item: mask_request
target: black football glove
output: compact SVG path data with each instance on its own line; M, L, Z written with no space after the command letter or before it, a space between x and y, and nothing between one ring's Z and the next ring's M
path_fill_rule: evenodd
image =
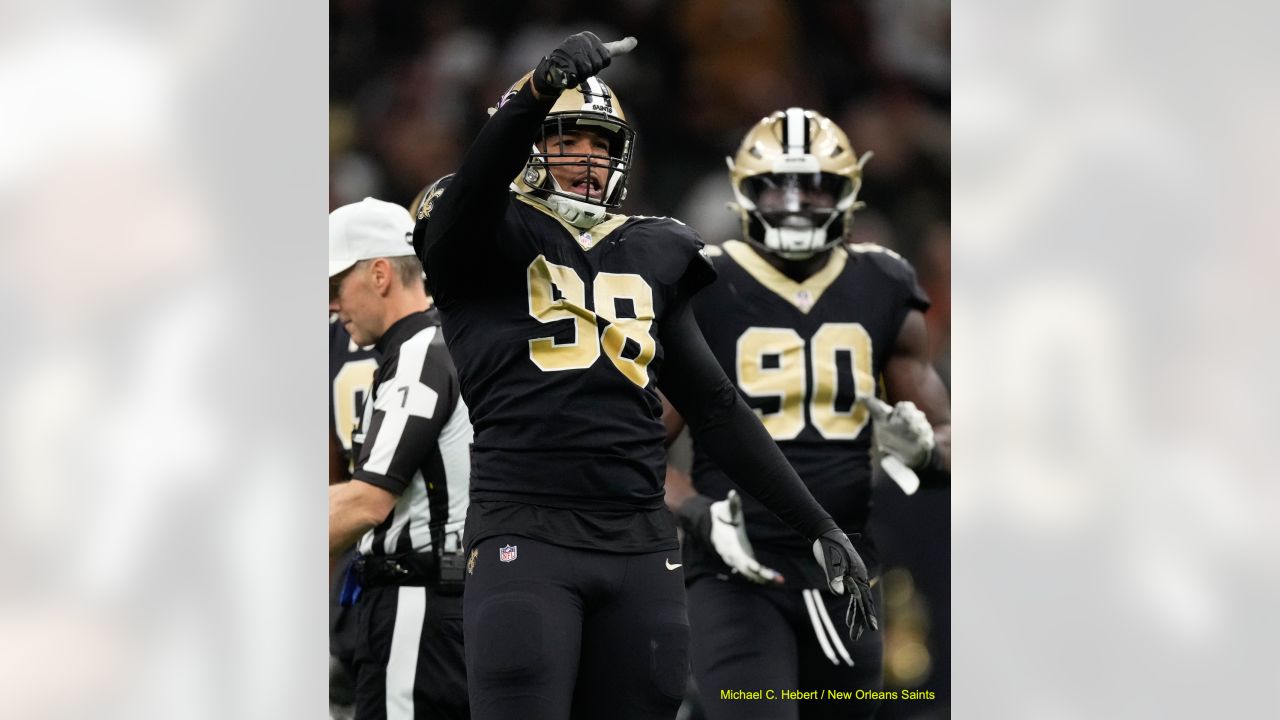
M815 557L824 570L831 590L837 596L849 591L850 599L846 619L851 640L856 641L867 628L877 631L878 627L873 599L870 588L867 568L845 533L835 527L817 538L813 545Z
M534 88L540 96L556 95L566 88L575 85L597 74L609 65L612 57L630 52L637 44L635 37L627 37L621 40L603 44L594 33L586 31L568 37L554 50L540 61L531 78Z

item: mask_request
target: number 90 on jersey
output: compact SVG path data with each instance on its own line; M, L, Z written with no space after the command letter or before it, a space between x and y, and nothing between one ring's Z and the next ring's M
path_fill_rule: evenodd
M859 323L827 323L822 325L807 343L794 329L753 327L744 332L737 341L736 368L738 385L745 394L755 398L777 398L778 410L767 412L757 409L764 425L775 440L794 440L806 427L806 407L809 423L827 440L851 440L857 438L868 421L868 411L856 398L874 395L871 337ZM839 390L852 388L855 396L841 396ZM839 363L841 353L850 359L845 368Z

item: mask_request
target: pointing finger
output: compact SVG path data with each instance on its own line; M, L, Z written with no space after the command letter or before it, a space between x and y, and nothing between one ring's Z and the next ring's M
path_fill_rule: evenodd
M611 57L616 57L630 52L639 44L634 36L628 36L620 40L604 43L603 46L608 52Z
M871 413L875 421L880 422L884 422L892 412L893 408L887 403L874 396L863 396L858 398L858 401L863 403Z

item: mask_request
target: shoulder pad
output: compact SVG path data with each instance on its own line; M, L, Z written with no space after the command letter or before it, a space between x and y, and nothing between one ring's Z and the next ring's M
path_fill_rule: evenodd
M695 229L674 218L654 216L630 216L625 224L630 231L641 235L679 244L690 244L700 248L704 243Z
M865 260L877 271L906 289L910 296L910 305L923 311L928 309L930 302L927 294L920 286L915 269L907 259L892 250L873 243L863 243L859 244L849 244L845 246L854 260Z
M845 244L851 256L855 258L864 257L874 265L892 276L915 275L915 269L908 260L893 250L874 243Z
M851 253L863 254L866 253L880 253L896 259L904 263L908 263L900 254L886 247L873 243L850 243L845 245Z
M655 216L633 215L629 216L631 219L642 220L671 221L684 226L688 225L679 219L666 216Z

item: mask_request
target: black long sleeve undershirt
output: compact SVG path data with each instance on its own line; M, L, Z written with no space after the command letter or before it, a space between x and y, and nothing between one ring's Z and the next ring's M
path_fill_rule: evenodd
M663 325L661 332L666 357L659 382L662 391L684 418L697 442L734 482L807 539L813 539L838 526L812 496L755 414L742 399L708 347L686 301Z
M442 251L481 256L490 249L509 197L510 184L528 161L532 144L536 141L541 124L558 97L551 95L538 100L527 83L490 117L468 150L460 166L426 226L418 252L420 261L427 262L427 254Z

